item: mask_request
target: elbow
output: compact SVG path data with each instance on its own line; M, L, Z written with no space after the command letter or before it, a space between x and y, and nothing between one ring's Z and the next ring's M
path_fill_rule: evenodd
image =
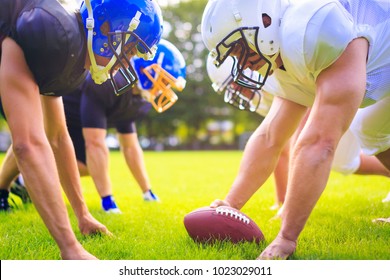
M333 160L337 146L337 141L333 139L329 138L324 138L317 137L313 138L303 139L296 144L294 151L294 157L298 155L304 155L310 160L311 164L315 165L319 165L323 163L327 162L331 163Z
M18 160L22 160L22 161L27 159L34 149L32 145L30 143L20 142L14 142L12 146L14 155Z
M15 157L16 157L18 161L29 161L31 158L35 157L40 156L45 152L45 148L48 147L47 142L44 141L44 139L35 139L25 140L17 139L13 139L12 148L13 153Z

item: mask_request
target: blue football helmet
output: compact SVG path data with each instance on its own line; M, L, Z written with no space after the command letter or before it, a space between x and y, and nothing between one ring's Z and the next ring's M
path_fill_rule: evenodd
M154 57L156 50L156 46L160 39L162 34L163 22L161 10L155 0L86 0L81 3L80 12L87 34L88 51L91 62L90 70L92 78L98 85L110 79L116 95L118 95L128 90L129 86L133 86L137 80L137 76L129 61L132 56L137 56L147 60ZM128 81L125 86L119 88L113 76L118 72ZM95 55L111 59L106 66L97 65Z
M133 61L138 77L138 87L141 89L143 97L149 101L158 112L163 112L172 106L176 102L178 98L174 90L181 91L184 89L186 82L186 64L183 56L179 50L171 43L166 40L162 39L159 43L155 57L151 60L147 61L141 58L134 57Z

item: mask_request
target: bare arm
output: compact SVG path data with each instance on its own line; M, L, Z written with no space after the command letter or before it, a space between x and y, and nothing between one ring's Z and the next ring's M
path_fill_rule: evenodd
M306 107L294 103L290 101L275 97L270 110L265 119L250 138L245 148L238 174L230 190L225 199L226 203L240 210L250 198L265 182L274 170L280 154L289 139L296 129L301 119L306 111Z
M85 251L77 240L73 232L67 215L67 211L63 200L54 157L44 131L42 110L39 95L39 89L25 60L23 51L11 38L5 38L2 44L2 50L0 62L0 94L11 132L14 152L18 166L25 180L31 198L42 219L61 250L61 256L65 259L71 259L94 258L89 253Z
M365 92L366 72L366 58L369 45L365 39L356 39L350 43L346 50L336 62L321 73L317 80L317 95L309 117L301 133L293 150L290 166L290 174L286 199L282 216L282 227L276 239L265 249L259 258L287 258L295 249L295 243L309 216L327 183L335 150L341 137L348 128L361 102Z
M80 231L84 234L89 234L99 232L109 233L105 226L96 221L89 212L83 197L80 178L77 165L74 148L66 126L65 117L62 100L62 98L50 97L41 97L42 101L42 105L45 117L45 130L54 154L57 165L58 173L60 177L61 184L78 219Z

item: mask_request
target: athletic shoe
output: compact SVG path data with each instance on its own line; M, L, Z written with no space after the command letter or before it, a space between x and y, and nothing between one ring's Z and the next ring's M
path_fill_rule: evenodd
M23 203L31 203L31 199L27 191L26 187L17 180L16 180L12 183L11 188L11 193L17 196L21 199Z
M0 190L0 211L4 211L7 212L11 210L10 206L8 202L8 200L9 192L6 190Z
M149 190L143 194L143 197L144 201L155 201L155 202L159 201L159 198L150 190Z
M282 213L284 205L281 205L276 214L276 215L271 218L271 220L280 220L282 217Z
M122 213L119 208L118 208L116 204L113 196L111 195L107 196L102 198L102 206L103 210L107 213L121 214Z
M390 202L390 192L389 192L386 198L385 198L381 201L384 203Z

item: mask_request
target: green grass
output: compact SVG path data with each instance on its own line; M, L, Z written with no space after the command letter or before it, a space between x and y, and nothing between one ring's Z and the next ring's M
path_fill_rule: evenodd
M102 236L84 237L79 233L74 215L69 207L71 221L77 237L86 249L101 259L112 260L248 260L255 259L276 235L280 226L280 221L271 219L276 212L269 210L274 201L274 190L272 177L241 210L250 216L260 226L267 240L259 245L247 243L236 245L225 242L212 245L197 245L188 236L183 225L183 216L194 209L207 205L216 198L223 198L230 186L237 172L242 153L238 151L195 152L145 152L145 159L155 193L160 197L162 203L147 203L142 200L141 192L125 165L124 160L119 152L111 152L111 174L116 201L123 213L122 215L109 215L102 212L99 198L90 177L82 178L83 189L86 201L93 215L107 226L115 236L111 237ZM390 190L389 179L375 176L345 176L332 172L328 186L317 205L300 237L298 247L291 259L374 260L390 260L390 224L372 224L371 219L390 216L390 205L380 202ZM0 259L20 260L43 259L59 259L59 250L32 205L24 206L16 196L15 199L19 207L10 214L0 213Z

